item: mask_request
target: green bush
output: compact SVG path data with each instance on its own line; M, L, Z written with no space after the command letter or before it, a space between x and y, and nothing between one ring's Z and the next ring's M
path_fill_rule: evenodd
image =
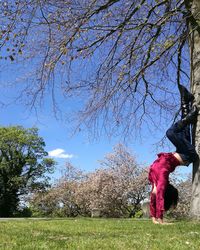
M32 212L30 208L26 207L21 210L19 210L12 215L15 217L31 217L32 216Z
M143 211L142 210L138 210L135 214L135 216L133 217L137 218L141 218L143 215Z

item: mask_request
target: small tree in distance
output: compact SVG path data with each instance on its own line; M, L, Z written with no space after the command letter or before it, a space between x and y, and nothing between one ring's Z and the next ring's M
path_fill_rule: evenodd
M105 156L104 160L100 161L101 166L105 168L106 171L108 171L115 181L115 187L114 189L117 194L118 192L118 200L121 195L121 209L125 211L129 214L134 210L137 210L140 206L141 201L148 197L149 188L148 183L148 173L147 169L138 164L135 157L128 148L121 144L119 144L114 147L113 152ZM114 199L112 202L114 203ZM108 187L109 189L109 184Z
M181 218L186 218L190 216L190 205L192 194L192 187L191 174L183 179L180 179L180 178L176 180L176 186L179 192L179 199L178 204L175 210L173 210L170 212L173 216Z
M77 201L77 194L78 186L85 180L86 176L82 171L73 166L70 162L66 162L62 174L61 178L57 180L57 182L49 189L42 192L37 192L29 199L31 211L33 212L33 216L49 216L53 217L54 216L73 217L79 214L86 215L85 206Z

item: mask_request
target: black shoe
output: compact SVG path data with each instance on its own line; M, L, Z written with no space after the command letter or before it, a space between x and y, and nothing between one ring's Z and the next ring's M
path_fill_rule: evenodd
M178 85L181 97L181 102L183 103L187 103L191 102L191 104L194 100L194 95L189 92L183 85L179 85L179 87Z
M195 123L197 118L198 112L197 106L195 105L191 111L187 114L187 116L183 118L184 119L178 121L177 124L178 128L181 130L187 126L193 123L193 124Z
M191 123L194 123L196 120L198 113L198 109L196 105L194 105L191 111L188 113L186 117L182 119L182 122L186 124L187 125Z
M189 113L191 109L189 104L185 103L181 103L181 119L185 118Z

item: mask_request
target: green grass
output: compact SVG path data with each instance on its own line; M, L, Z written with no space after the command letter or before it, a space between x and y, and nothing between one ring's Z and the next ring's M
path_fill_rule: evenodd
M0 249L18 250L25 249L31 250L32 249L72 249L76 250L80 249L91 250L89 249L95 250L100 249L104 250L109 249L118 250L144 250L142 249L152 250L156 249L161 250L166 249L173 250L178 249L185 250L200 249L200 223L190 222L176 222L172 225L153 225L150 220L118 219L82 219L67 219L37 220L28 219L20 220L0 220Z

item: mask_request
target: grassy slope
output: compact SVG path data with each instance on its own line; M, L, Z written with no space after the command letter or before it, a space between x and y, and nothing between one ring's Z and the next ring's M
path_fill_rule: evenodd
M0 221L0 249L17 249L15 250L24 249L77 249L95 249L105 249L121 250L136 249L141 250L145 249L152 250L156 249L160 250L167 249L179 249L184 250L193 249L197 250L200 249L200 224L192 222L177 222L172 225L154 225L148 220L135 220L129 219L125 220L119 219L79 219L45 220L27 220L4 220Z

